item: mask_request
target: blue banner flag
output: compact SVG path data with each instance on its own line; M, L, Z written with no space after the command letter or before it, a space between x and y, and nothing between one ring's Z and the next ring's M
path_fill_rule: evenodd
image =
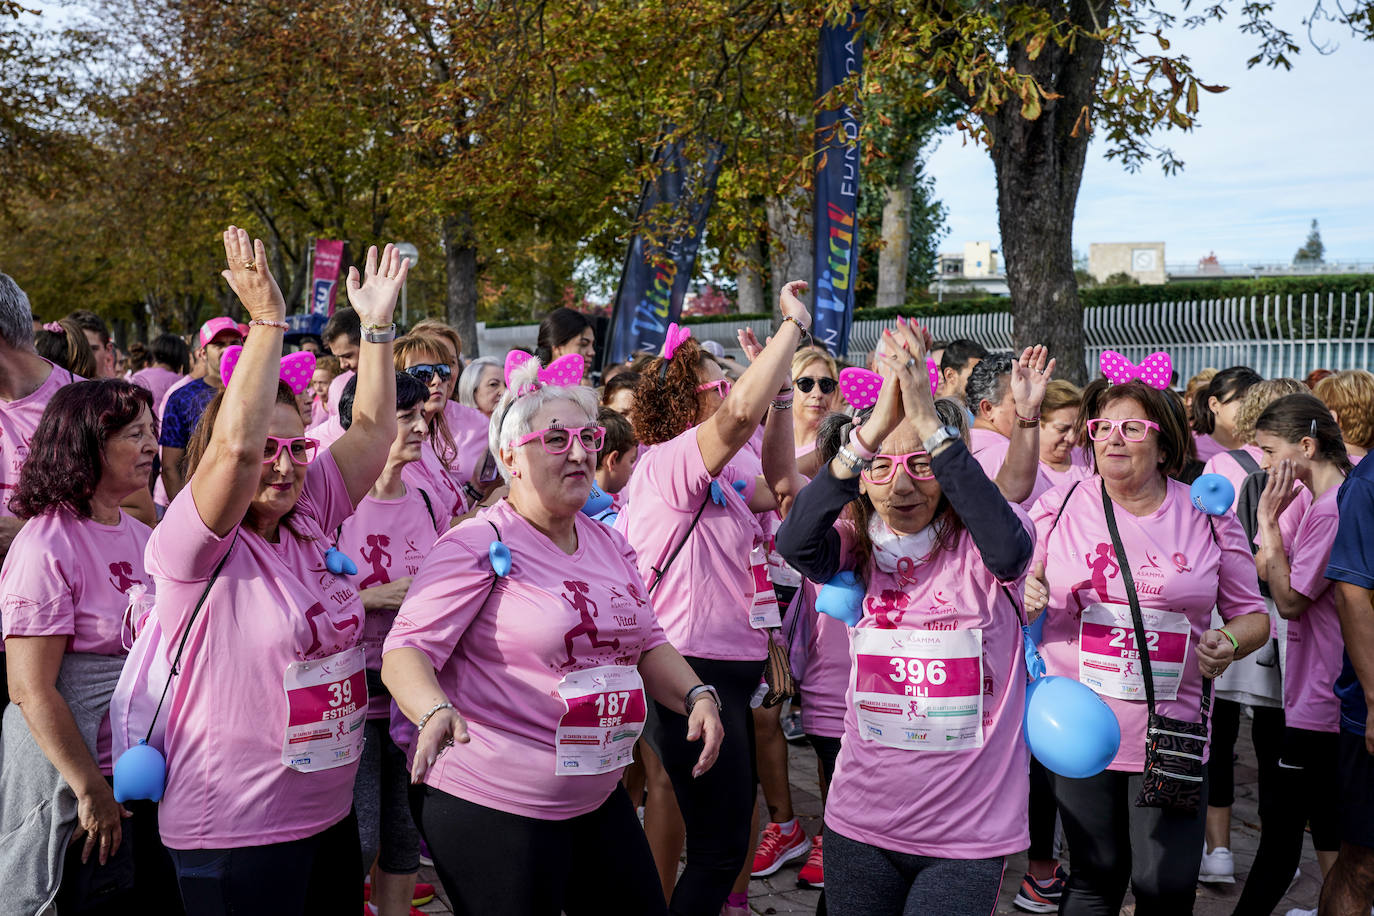
M693 268L713 194L723 148L718 142L707 142L702 160L689 160L683 140L661 143L656 154L658 177L646 186L639 213L638 229L632 238L613 312L607 362L623 362L639 351L659 352L669 324L678 320Z
M822 26L819 41L817 99L821 101L852 76L855 88L842 104L821 109L816 115L816 167L814 204L814 334L816 341L826 347L832 355L843 357L847 351L853 315L857 257L856 205L859 188L859 128L858 87L862 78L862 10L855 10L843 24Z

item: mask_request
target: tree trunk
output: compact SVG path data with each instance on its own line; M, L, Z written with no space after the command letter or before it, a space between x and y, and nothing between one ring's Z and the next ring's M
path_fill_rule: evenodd
M447 323L458 332L463 341L464 355L470 359L478 355L476 316L478 299L477 290L477 248L473 237L471 215L465 210L444 217L442 225L446 280L445 312Z
M876 308L899 307L905 302L907 290L907 272L911 241L910 226L913 170L903 169L898 186L885 188L886 199L883 206L881 231L884 244L879 254Z
M743 265L737 274L737 311L743 314L758 314L770 311L765 295L762 267L764 263L762 240L756 239L739 254Z
M812 244L812 217L810 199L804 188L796 188L784 198L769 197L765 203L770 240L769 255L772 285L767 295L776 321L781 319L778 303L780 291L787 283L796 280L804 280L811 284L814 279L814 270Z

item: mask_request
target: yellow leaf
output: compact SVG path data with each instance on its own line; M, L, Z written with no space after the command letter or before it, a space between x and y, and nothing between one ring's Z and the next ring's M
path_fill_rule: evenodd
M1030 60L1036 60L1044 48L1045 42L1045 37L1041 34L1037 34L1027 43L1026 50L1027 55Z
M1023 104L1021 110L1022 117L1028 120L1035 120L1041 115L1041 105L1039 93L1035 91L1031 91L1023 100Z

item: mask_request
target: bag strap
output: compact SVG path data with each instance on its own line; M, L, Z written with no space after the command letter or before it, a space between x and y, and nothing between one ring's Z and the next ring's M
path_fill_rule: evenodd
M654 581L648 585L648 594L651 596L678 555L683 548L697 524L706 506L710 502L711 496L709 488L706 495L683 536L661 567L656 566L652 567L654 574Z
M1250 453L1243 449L1233 449L1228 451L1228 455L1234 459L1241 467L1245 472L1247 476L1261 470L1261 468Z
M1063 502L1058 510L1046 535L1047 540L1059 522L1067 507L1069 501L1073 493L1082 481L1081 479L1073 482L1066 494Z
M185 625L182 635L157 707L150 723L144 743L151 741L155 725L168 692L173 678L179 674L179 667L191 627L208 597L210 591L221 572L236 543L237 537L216 566Z
M423 488L416 487L422 497L433 526L437 529L437 519L435 515L431 498ZM499 532L498 537L499 540Z
M1140 657L1149 713L1155 716L1156 707L1153 676L1143 619L1128 559L1118 530L1112 502L1103 483L1101 492L1105 517L1115 552L1118 567L1131 610L1136 644ZM1206 726L1210 714L1212 687L1211 679L1204 678L1201 704L1202 724Z

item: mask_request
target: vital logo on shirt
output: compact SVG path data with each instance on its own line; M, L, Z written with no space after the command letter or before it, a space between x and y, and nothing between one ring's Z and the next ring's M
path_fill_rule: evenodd
M561 594L563 598L579 615L581 621L565 633L563 639L568 657L557 667L562 668L570 668L578 665L578 658L574 653L574 641L585 636L591 650L610 648L617 651L621 646L618 638L601 640L597 623L599 615L599 606L589 596L590 586L585 582L574 580L566 580L562 583L566 591ZM604 660L597 660L595 664L604 664Z

